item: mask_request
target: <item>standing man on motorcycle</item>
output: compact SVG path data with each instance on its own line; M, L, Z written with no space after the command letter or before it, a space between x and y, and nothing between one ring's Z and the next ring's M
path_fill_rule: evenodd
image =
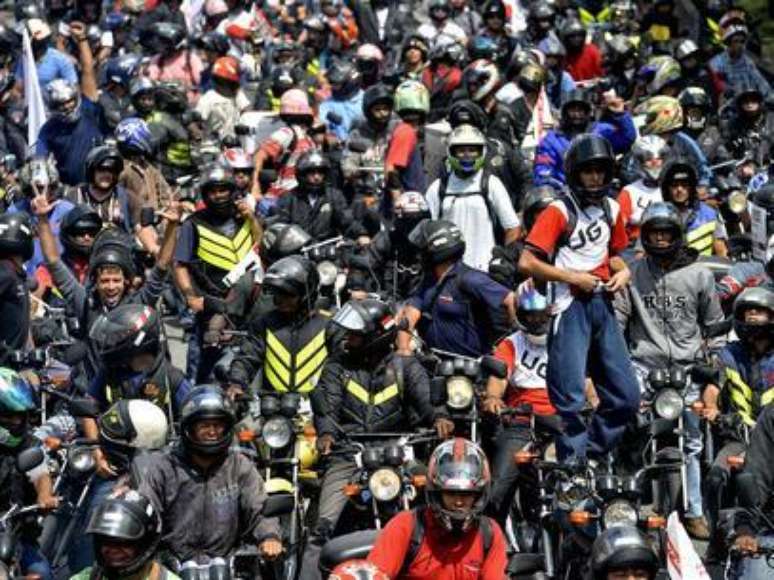
M131 491L120 497L106 499L92 515L86 531L94 540L94 554L97 565L84 569L69 580L89 580L95 578L106 580L133 578L140 580L179 580L178 576L168 569L156 558L162 530L160 517L150 502L135 491Z
M585 133L573 140L565 158L564 166L570 195L552 203L539 216L526 241L527 246L520 257L519 268L525 274L550 283L549 292L554 311L549 340L547 379L550 399L564 421L564 434L557 439L557 453L560 460L584 462L586 458L599 459L612 449L623 434L626 425L638 410L640 399L639 386L627 353L625 340L616 322L610 295L623 289L631 279L631 273L619 254L628 246L624 223L617 203L608 196L615 166L612 146L604 137ZM586 402L586 380L588 370L601 401L589 425L582 419L581 412Z
M410 297L399 315L407 320L408 327L399 331L397 340L398 352L408 356L411 352L412 333L416 328L427 346L471 357L479 357L490 352L494 340L505 333L515 319L515 295L509 289L495 282L483 272L466 266L462 261L466 245L460 229L454 224L445 220L424 220L409 235L409 239L421 253L426 275L425 281L418 293Z
M419 427L435 426L439 437L448 437L453 430L453 423L436 413L431 402L429 377L417 359L393 354L393 348L397 327L388 304L379 300L368 299L361 301L349 301L331 321L344 335L343 351L326 363L317 388L313 393L311 399L318 439L317 444L323 456L329 455L337 444L346 448L349 434L389 432L410 432ZM324 475L320 496L318 520L305 551L301 574L303 580L319 578L318 564L321 548L332 535L347 501L342 489L353 477L358 468L352 457L333 456Z
M232 403L218 386L202 385L192 390L182 407L180 425L181 439L175 446L151 457L139 486L139 493L148 498L159 513L162 522L161 547L181 564L192 560L230 557L243 542L255 543L261 557L271 561L282 553L281 531L275 519L263 517L262 511L266 496L263 480L249 458L238 452L230 452L236 419Z
M666 164L661 173L660 179L662 196L664 201L672 204L677 210L684 227L687 245L705 256L715 255L725 257L728 253L727 243L728 235L719 213L713 208L699 199L697 188L699 179L696 168L688 159L677 157Z
M215 362L215 353L202 351L203 334L216 311L212 298L221 299L228 291L223 279L251 250L254 245L260 242L263 231L246 199L235 199L236 185L232 173L218 164L204 170L200 185L205 208L196 212L182 226L175 256L175 280L190 309L196 313L196 326L189 342L187 375L198 382L206 381Z
M247 391L258 371L262 376L261 389L279 392L295 392L308 396L316 386L328 353L326 342L326 329L330 316L315 309L319 287L319 274L313 262L301 256L295 255L281 259L270 266L265 273L262 291L273 296L275 309L266 315L252 321L248 334L230 367L228 374L232 387L232 394Z
M460 437L442 444L434 450L428 465L426 494L428 506L402 512L389 521L378 537L367 559L393 579L423 578L427 580L440 580L448 578L474 578L482 580L500 580L506 576L505 570L507 562L505 537L499 525L483 514L490 493L491 479L488 462L482 450L473 443Z
M724 316L715 290L715 282L711 271L697 260L698 252L686 245L682 220L673 205L653 202L643 214L641 240L646 256L631 264L632 280L627 293L618 293L616 300L616 311L620 323L629 340L631 356L643 390L647 390L647 374L654 369L690 368L706 359L705 337L709 328L724 321ZM689 410L683 412L687 469L688 512L684 516L686 531L695 538L705 540L709 538L708 522L703 515L700 460L702 439L698 415ZM700 385L692 383L684 394L687 405L696 401L701 397ZM713 350L723 346L715 339L708 344Z

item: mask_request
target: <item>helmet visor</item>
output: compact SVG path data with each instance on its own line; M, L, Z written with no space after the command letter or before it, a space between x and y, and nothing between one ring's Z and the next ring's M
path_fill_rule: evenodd
M347 331L359 333L365 333L367 329L367 323L359 309L350 303L348 303L333 317L333 322Z
M105 502L98 506L89 523L87 533L123 540L136 541L142 539L145 531L143 525L138 516L122 505L114 502Z

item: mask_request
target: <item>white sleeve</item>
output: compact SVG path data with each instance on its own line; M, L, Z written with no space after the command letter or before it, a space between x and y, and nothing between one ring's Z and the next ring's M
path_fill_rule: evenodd
M498 219L500 226L504 229L512 229L520 226L520 220L511 202L510 198L506 189L502 182L497 177L493 175L489 177L489 198Z
M425 196L430 212L432 219L439 219L440 210L439 205L439 196L438 194L441 180L437 179L432 182L426 191Z

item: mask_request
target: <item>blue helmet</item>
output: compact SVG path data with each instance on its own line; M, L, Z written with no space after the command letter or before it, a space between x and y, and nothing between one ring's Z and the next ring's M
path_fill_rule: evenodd
M153 153L153 140L151 132L146 122L140 118L134 117L130 117L121 121L117 126L115 130L115 135L118 147L122 154L127 153L141 153L144 155L149 155Z
M26 414L36 409L35 393L29 383L15 371L7 368L0 368L0 412L4 415L11 415ZM22 441L27 427L27 421L8 423L0 422L0 447L16 448Z
M105 68L105 82L118 84L128 88L131 81L135 76L140 64L141 60L140 56L135 54L128 54L118 57L112 58L107 61Z

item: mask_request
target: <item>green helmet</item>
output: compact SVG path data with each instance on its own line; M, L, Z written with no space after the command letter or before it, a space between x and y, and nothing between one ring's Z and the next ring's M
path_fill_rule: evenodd
M429 113L430 107L430 98L428 90L423 83L413 80L406 80L397 87L394 97L394 108L398 114L413 112Z
M0 368L0 415L13 415L29 413L36 408L34 391L27 381L15 371L7 368ZM22 441L27 427L26 422L11 425L0 422L0 446L14 448L18 446Z

